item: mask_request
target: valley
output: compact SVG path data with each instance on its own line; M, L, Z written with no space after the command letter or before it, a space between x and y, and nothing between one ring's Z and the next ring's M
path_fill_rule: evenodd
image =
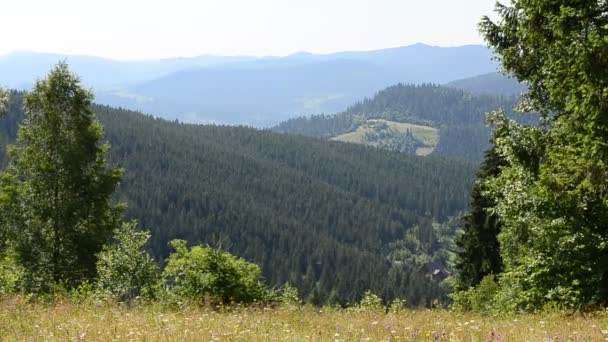
M473 163L430 157L421 157L343 142L331 141L242 127L184 124L156 118L136 112L96 105L94 111L106 130L106 138L110 145L110 162L125 169L125 174L116 198L127 204L126 217L138 220L142 228L151 232L150 249L161 263L169 254L168 242L175 238L185 239L191 243L223 246L236 255L260 264L267 282L276 288L288 283L296 285L304 299L314 303L354 303L365 290L370 289L388 298L402 297L413 305L426 305L437 299L445 299L447 292L443 286L418 270L423 264L434 261L447 262L456 227L454 219L466 209L476 167ZM14 93L6 116L0 120L0 136L5 137L0 154L0 165L6 165L5 145L15 140L17 127L23 117L20 93ZM432 142L436 137L432 128L397 124L397 129L409 129L422 140ZM394 262L407 259L412 262Z
M485 1L325 1L285 2L265 0L151 2L110 0L31 2L8 0L2 5L0 56L0 340L352 341L608 341L608 1L543 0L496 3Z

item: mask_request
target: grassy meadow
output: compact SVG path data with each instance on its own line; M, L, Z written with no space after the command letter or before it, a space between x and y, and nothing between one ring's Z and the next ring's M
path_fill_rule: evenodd
M409 130L416 139L429 146L416 149L416 154L422 156L428 155L433 151L439 140L439 131L435 128L428 126L397 122L380 119L369 119L366 123L361 125L353 132L343 134L330 139L332 140L353 143L375 146L377 146L377 142L370 142L367 138L367 133L372 133L377 130L376 124L385 124L388 128L388 132L392 135L399 135L404 134Z
M304 306L271 308L235 308L217 309L190 306L179 309L153 305L132 306L113 304L77 304L66 301L59 301L53 304L30 303L22 297L13 297L0 300L0 341L31 340L52 341L298 341L601 341L608 340L608 312L598 312L586 315L580 314L549 313L500 318L473 314L464 314L441 310L406 310L395 313L384 313L354 309L348 310Z

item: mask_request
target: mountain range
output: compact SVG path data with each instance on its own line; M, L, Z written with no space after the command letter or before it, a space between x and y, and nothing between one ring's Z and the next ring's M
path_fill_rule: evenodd
M189 122L209 122L227 124L241 124L261 127L274 125L287 119L301 115L340 112L349 105L386 87L398 83L444 83L497 71L497 65L492 59L492 52L484 46L437 47L421 44L379 50L325 54L298 53L283 57L223 56L206 56L144 61L118 61L86 56L69 56L23 52L0 56L0 84L19 89L28 89L36 78L42 77L53 64L60 60L67 60L72 70L81 75L85 84L93 88L99 103L147 112L157 116Z

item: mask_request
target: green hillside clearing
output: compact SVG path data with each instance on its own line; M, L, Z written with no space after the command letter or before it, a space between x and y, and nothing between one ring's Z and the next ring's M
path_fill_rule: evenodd
M425 156L432 153L439 140L439 133L437 129L432 127L408 123L404 123L379 119L371 119L358 127L356 131L333 137L331 140L381 147L386 144L390 144L402 139L410 132L415 144L415 151L416 155Z

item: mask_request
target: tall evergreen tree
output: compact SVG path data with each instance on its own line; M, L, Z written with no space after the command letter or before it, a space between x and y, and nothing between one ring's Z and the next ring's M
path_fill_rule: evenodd
M499 19L495 22L485 17L480 27L490 46L494 48L505 72L530 86L524 102L525 107L543 114L548 124L542 127L524 127L500 115L492 117L501 138L497 140L498 150L510 165L496 178L487 184L497 197L497 210L501 220L501 252L505 266L501 280L504 298L513 309L536 309L549 303L577 307L590 304L608 304L608 68L608 1L555 0L514 0L508 5L496 5Z
M119 225L122 208L112 203L111 198L121 177L121 170L106 167L106 154L110 146L99 144L104 131L91 110L92 93L83 89L77 76L71 73L65 63L58 63L46 78L37 82L32 92L25 95L24 104L26 116L18 133L17 144L9 149L9 164L3 179L3 195L12 197L5 204L11 205L11 216L3 219L4 231L10 231L11 243L19 261L28 272L24 280L25 289L31 291L44 291L54 284L61 283L69 287L95 275L95 255L110 236L113 229Z
M469 210L462 220L462 226L463 234L459 236L456 242L457 250L455 267L456 271L457 287L462 290L478 285L485 276L492 274L499 274L503 267L499 249L498 235L500 231L500 221L497 215L488 211L496 205L495 200L490 196L484 193L485 181L490 178L498 176L500 172L500 168L505 165L504 159L497 153L496 149L493 147L486 151L484 160L477 176L477 180L471 192L471 201Z

